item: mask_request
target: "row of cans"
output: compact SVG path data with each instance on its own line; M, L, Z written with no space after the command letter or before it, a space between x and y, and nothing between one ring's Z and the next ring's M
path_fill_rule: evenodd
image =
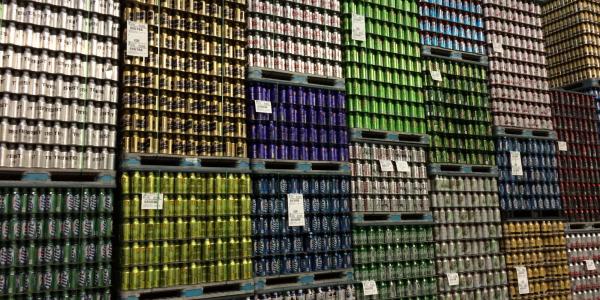
M177 134L171 134L151 132L125 132L123 139L123 151L129 153L165 154L178 155L198 156L229 157L248 157L245 138L239 138L219 136L211 136L207 137L203 136L188 136Z
M220 238L252 236L252 220L248 217L231 216L228 218L215 217L215 219L207 220L196 220L193 216L190 220L179 217L171 219L165 218L155 223L153 219L144 219L140 220L136 218L122 222L122 240L127 241L158 240L169 240L174 239L179 240L183 240L191 238Z
M436 263L438 274L445 274L451 272L457 272L461 273L468 272L479 272L499 270L504 269L505 261L503 254L497 255L489 255L473 257L463 257L448 259L437 259Z
M233 259L252 257L252 242L251 238L240 238L220 239L213 240L208 239L202 240L194 240L182 242L173 242L165 241L156 243L151 241L136 243L125 243L122 248L121 263L126 266L137 265L164 265L177 264L180 262L210 262L215 260L226 261Z
M253 183L255 195L274 195L294 193L309 194L320 194L321 197L328 195L340 195L342 201L340 204L344 211L349 211L349 203L345 201L344 195L348 195L350 191L350 182L348 177L342 176L284 176L286 175L274 176L261 176L256 178ZM309 203L305 202L305 206Z
M430 210L430 202L427 193L419 196L403 196L402 193L397 193L393 195L385 195L382 197L375 193L367 196L353 196L352 201L352 212L424 212Z
M123 215L125 218L144 217L155 217L155 221L161 218L176 217L187 219L192 217L198 220L212 219L233 215L251 215L251 205L250 195L231 194L227 196L218 195L215 197L197 196L193 194L189 195L180 195L163 194L163 204L161 210L141 210L141 199L140 195L123 196Z
M57 188L3 188L0 194L0 215L5 214L37 214L41 213L56 214L90 214L111 213L113 210L113 191L110 189L93 189L85 188L81 189L69 188L65 189Z
M486 239L488 240L456 241L440 242L435 245L436 250L435 253L438 258L454 258L463 256L484 255L496 254L500 253L500 242L495 239Z
M498 207L499 203L498 196L495 192L491 193L475 192L468 192L458 193L458 197L453 197L451 193L447 192L435 192L430 195L432 206L438 208L473 208L477 207L484 208L489 208Z
M111 217L98 217L85 214L78 217L71 216L39 218L33 217L26 219L20 219L15 217L0 221L1 236L3 240L12 241L39 239L47 240L62 239L68 239L73 241L96 238L109 238L112 236L113 226Z
M311 254L280 256L275 256L268 258L256 258L254 262L255 272L255 276L268 276L290 274L310 272L334 270L346 269L352 267L352 251L348 252L340 252L321 254Z
M404 132L421 134L425 134L426 121L422 118L416 118L407 116L403 117L399 116L370 113L360 113L350 112L348 118L348 126L351 128L360 128L378 130Z
M497 222L493 223L482 223L474 225L464 225L460 223L453 225L442 224L444 225L438 225L435 231L435 237L436 241L449 241L453 240L476 239L492 239L501 237L501 225Z
M196 115L217 116L221 115L225 117L238 118L243 118L246 110L244 99L233 99L235 97L219 96L192 95L181 93L154 93L154 91L146 91L143 89L132 88L124 91L122 99L123 108L153 110L170 115L169 113L178 113L182 116L189 114ZM243 88L240 84L236 89L240 88L240 92L235 91L235 94L241 94Z
M356 290L357 300L367 300L388 299L405 298L429 300L437 299L436 293L437 291L435 278L425 278L421 279L406 279L395 281L376 281L378 293L377 295L365 296L361 285L357 285Z
M251 158L266 159L291 160L331 161L348 161L348 151L346 146L334 146L338 144L330 142L346 139L347 134L346 130L329 130L328 134L318 135L319 139L327 143L311 143L309 138L306 143L288 142L279 142L280 138L266 143L251 141L249 152ZM284 131L288 129L296 129L283 126L279 128ZM304 128L300 128L299 132L305 131L309 131ZM264 126L264 131L272 129ZM271 131L272 134L278 131ZM329 137L332 139L325 140Z
M435 266L432 261L424 260L426 261L420 261L388 263L384 263L366 264L356 267L355 272L355 276L357 280L374 280L378 281L385 280L387 281L410 278L416 278L431 277L435 275Z
M28 267L33 268L48 265L69 264L103 262L111 262L113 247L111 240L87 241L75 241L72 243L68 241L61 242L57 241L44 242L37 240L34 241L18 243L14 242L0 246L0 267Z
M439 192L445 192L447 195L447 201L455 199L453 193L468 193L472 192L479 193L493 193L497 192L497 179L493 177L458 176L435 176L432 181L432 190Z
M250 194L252 191L252 183L249 174L221 173L211 174L172 172L124 172L121 176L121 185L123 194L161 193L170 194L179 194L183 195L188 194L211 195L216 194ZM190 202L191 206L195 203ZM194 211L192 209L187 211Z
M246 280L252 278L252 261L248 259L242 260L232 260L225 262L220 261L201 264L193 263L189 264L154 266L124 268L121 274L122 279L121 290L132 290L149 289L165 287L173 287L183 285L194 285L204 283L229 281Z
M436 207L433 213L434 219L437 223L442 224L465 223L495 223L501 221L499 208L496 201L496 206L488 208L471 207L465 208L449 208L443 209Z
M361 226L353 229L354 245L361 246L365 246L373 244L392 244L419 243L429 241L433 241L433 232L431 227L427 226Z
M57 268L47 267L43 270L4 270L4 272L0 272L0 290L4 295L13 294L41 293L54 291L75 289L80 290L109 288L112 284L111 269L110 265L102 265L95 267L82 266L76 267L71 267L67 266Z
M355 247L353 252L355 264L387 263L403 261L407 261L430 260L435 258L434 251L434 247L430 244L420 243L422 244L407 244L399 245L401 244L391 245L365 246Z
M244 300L291 300L295 299L300 300L310 300L314 299L331 300L352 300L356 299L356 293L354 285L348 285L346 286L339 286L319 287L314 289L300 290L295 290L256 295L252 297L248 297Z
M406 161L409 163L425 163L427 157L425 148L417 147L398 146L378 144L358 143L352 143L350 146L350 155L351 159L362 160L399 160Z
M337 233L339 234L350 231L352 221L350 216L346 215L325 216L313 215L309 216L305 216L305 226L288 226L288 217L279 217L275 216L269 217L256 217L251 224L253 224L252 233L255 236L284 236L294 234L324 234Z
M308 253L335 252L351 250L352 246L351 234L333 234L327 235L310 234L306 235L295 235L279 237L261 238L257 238L253 240L254 248L254 256L277 256L297 254Z
M313 215L324 214L329 215L349 213L350 209L347 198L332 196L334 197L321 196L317 194L313 194L309 196L307 194L304 204L304 210L305 214ZM255 215L261 215L265 216L270 215L284 215L288 213L287 207L286 196L272 197L261 197L252 197L252 213Z

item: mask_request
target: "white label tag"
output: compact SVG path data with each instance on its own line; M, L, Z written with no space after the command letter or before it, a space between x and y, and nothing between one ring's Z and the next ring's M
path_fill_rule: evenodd
M588 259L590 260L585 260L586 268L589 271L594 271L596 270L596 266L594 260Z
M272 114L272 108L271 103L270 101L260 100L255 100L255 111L258 113L263 113Z
M510 153L511 173L514 176L523 176L522 162L520 152L516 151L511 151Z
M406 173L410 173L411 171L410 166L409 166L407 161L402 161L399 160L395 161L398 172Z
M501 43L495 42L492 44L493 52L496 53L503 53L503 47Z
M162 193L142 193L141 209L144 210L162 210L163 208L164 198Z
M432 71L434 70L430 71L431 76L434 81L440 81L440 83L443 79L442 78L441 72L436 70L437 71Z
M383 172L393 172L394 170L393 165L391 160L379 160L380 165L382 173Z
M365 16L356 14L354 14L353 13L351 23L352 21L352 27L351 38L354 40L362 41L366 41L366 35Z
M558 141L558 150L561 151L568 151L568 145L566 141Z
M374 280L369 280L367 281L362 281L363 289L363 295L366 296L374 295L378 295L378 292L377 288L376 283Z
M198 158L184 158L184 162L188 164L197 165L199 161L198 162Z
M526 267L520 266L519 267L515 267L517 275L518 284L519 294L528 294L529 292L529 288L527 271Z
M447 277L449 286L455 286L459 285L459 278L458 273L446 273Z
M304 203L303 194L292 193L287 195L288 205L288 226L305 226Z
M105 70L105 79L107 79L111 80L113 75L113 69L112 65L109 65Z
M127 21L127 55L132 56L144 57L148 57L148 44L149 46L148 37L148 24L140 23L132 21Z

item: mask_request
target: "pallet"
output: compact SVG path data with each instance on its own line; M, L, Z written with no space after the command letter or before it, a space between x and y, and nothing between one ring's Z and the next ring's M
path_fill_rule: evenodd
M541 220L554 221L558 220L567 221L562 211L563 210L503 210L501 212L503 222L504 221L530 221Z
M5 187L44 187L67 188L112 188L116 187L116 175L115 171L109 170L73 169L54 169L32 168L0 168L0 186Z
M400 144L407 145L428 146L430 142L430 136L425 134L416 134L406 133L387 131L363 129L350 129L350 140L354 142L385 144Z
M256 293L260 293L310 288L331 285L340 285L351 284L354 282L353 277L353 269L342 269L340 270L334 270L283 275L260 277L255 278L255 287Z
M270 83L292 85L326 89L338 90L342 91L345 90L345 80L342 78L335 78L316 75L312 75L265 68L255 67L249 67L248 70L246 79L250 81L256 81Z
M433 224L433 218L431 212L362 212L358 213L352 213L352 219L353 225L357 226L388 225L415 224L426 224L428 223Z
M242 296L254 294L254 282L251 280L242 280L240 281L233 281L213 283L209 283L198 285L193 285L173 287L148 289L132 291L125 291L120 293L120 299L125 300L154 299L213 299L215 298L230 299L237 296Z
M588 79L572 84L562 87L561 89L569 91L573 91L582 92L595 88L600 88L600 78L591 78L593 79Z
M534 139L553 140L557 140L557 135L555 131L542 129L526 129L522 128L502 127L494 127L494 134L497 136L514 138L525 139Z
M283 160L278 160L274 159L270 160L264 159L252 159L250 163L252 172L259 174L307 174L322 175L350 175L350 166L348 162L322 161Z
M122 170L127 171L152 171L175 172L197 172L201 173L212 172L243 173L249 173L249 160L245 158L219 157L199 157L172 155L144 154L124 154L121 166Z
M460 62L476 64L486 66L489 64L487 56L478 54L470 53L448 49L439 47L431 46L425 46L425 44L422 48L422 56L426 56L430 57L446 59Z
M498 168L495 166L473 165L449 164L442 164L436 163L434 164L430 164L428 168L429 175L454 176L468 176L491 177L498 177Z
M596 232L600 232L600 222L571 222L565 224L565 231L571 233L579 233Z

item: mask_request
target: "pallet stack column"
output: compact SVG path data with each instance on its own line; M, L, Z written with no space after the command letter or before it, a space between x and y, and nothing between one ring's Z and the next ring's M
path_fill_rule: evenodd
M248 6L248 65L246 94L248 110L248 149L253 177L252 215L254 242L254 277L257 297L275 297L283 294L299 296L308 293L322 294L325 290L338 295L353 294L352 250L350 208L350 190L348 156L348 138L345 88L341 70L341 21L339 1L286 1L252 0Z
M113 245L113 217L115 178L114 170L118 90L119 20L119 1L81 2L39 1L9 1L2 4L0 72L3 76L1 90L0 128L3 133L0 139L0 287L0 297L8 299L37 299L46 298L111 300Z
M352 204L355 278L359 281L376 283L378 295L364 295L370 292L361 284L357 284L357 299L386 299L407 298L434 299L437 291L435 273L432 217L430 211L429 188L426 165L428 139L424 135L420 142L401 141L398 135L369 132L355 130L351 137L350 154L352 173Z
M118 299L158 298L199 298L249 296L254 290L252 257L251 206L252 187L246 141L245 61L245 1L176 2L160 1L141 2L132 0L124 3L123 28L129 45L122 53L124 68L122 75L123 89L120 117L122 131L119 200L119 277Z

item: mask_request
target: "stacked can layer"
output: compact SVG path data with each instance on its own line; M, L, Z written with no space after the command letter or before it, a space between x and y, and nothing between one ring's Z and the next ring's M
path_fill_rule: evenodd
M559 141L566 142L567 149L558 152L558 161L562 201L565 212L570 219L576 221L583 221L598 220L600 211L600 189L597 185L600 179L600 148L598 132L598 118L596 114L596 107L594 97L582 94L558 91L552 91L552 107Z
M564 233L564 223L560 221L531 221L527 222L508 222L503 224L504 238L504 250L509 277L510 299L559 299L563 300L570 299L571 284L569 278L569 271L567 259L566 243ZM525 267L528 285L526 289L517 276L517 267Z
M137 290L215 282L252 279L252 252L251 197L252 185L248 174L209 174L150 172L130 172L122 174L123 213L122 236L123 244L121 257L122 271L122 290ZM148 205L144 198L149 194L158 193L163 200Z
M600 79L598 56L600 56L600 5L597 1L583 0L571 0L567 1L557 0L546 1L543 6L545 43L548 51L548 71L551 87L557 87L572 86L576 87L590 79Z
M499 126L544 129L553 129L549 97L545 55L541 16L541 6L529 0L515 0L510 2L494 0L485 0L484 5L487 39L489 44L490 78L492 105L492 110L494 114L494 125Z
M502 236L500 221L500 212L495 178L491 177L453 176L441 176L437 175L432 178L432 201L435 226L434 236L436 244L436 266L438 277L438 289L440 293L440 299L455 299L460 296L469 299L505 299L508 294L504 257L500 250L500 240ZM451 283L449 279L455 272L459 283Z
M344 22L344 73L348 102L348 124L350 128L361 128L416 133L421 134L425 133L425 112L421 90L422 86L417 2L413 0L403 0L401 1L345 1L343 6ZM352 26L358 16L365 17L365 40L352 40Z
M176 155L246 157L245 101L244 96L245 56L244 52L245 38L244 1L210 1L204 5L179 2L164 2L138 3L132 0L126 3L124 19L148 25L149 35L149 49L148 58L126 55L123 76L123 112L121 122L124 130L123 151L130 153L171 154Z
M493 155L494 147L492 138L491 117L489 109L489 95L487 85L487 68L473 64L435 59L427 59L425 63L424 71L428 71L425 77L425 97L428 104L427 117L428 125L427 130L432 139L429 163L451 163L485 165L494 165ZM431 72L440 72L442 80L437 82L430 76Z
M254 67L279 70L298 73L338 78L342 78L342 69L341 65L342 55L342 42L340 8L340 0L324 1L296 1L250 0L248 4L248 13L246 17L248 26L248 66Z
M0 72L2 76L0 91L3 95L0 114L0 167L91 169L113 169L116 132L116 106L118 91L118 67L119 3L111 1L93 4L81 2L62 3L30 1L20 3L13 1L3 4L0 44Z
M344 161L348 161L348 138L346 124L345 96L343 92L333 90L264 83L250 83L247 88L248 108L248 126L250 143L249 158L266 159ZM271 113L257 113L254 100L271 101Z
M326 176L256 175L254 182L254 192L252 200L252 229L254 240L254 274L259 277L352 268L352 244L350 210L349 179L343 176ZM304 206L304 226L290 224L287 198L290 194L302 194Z

